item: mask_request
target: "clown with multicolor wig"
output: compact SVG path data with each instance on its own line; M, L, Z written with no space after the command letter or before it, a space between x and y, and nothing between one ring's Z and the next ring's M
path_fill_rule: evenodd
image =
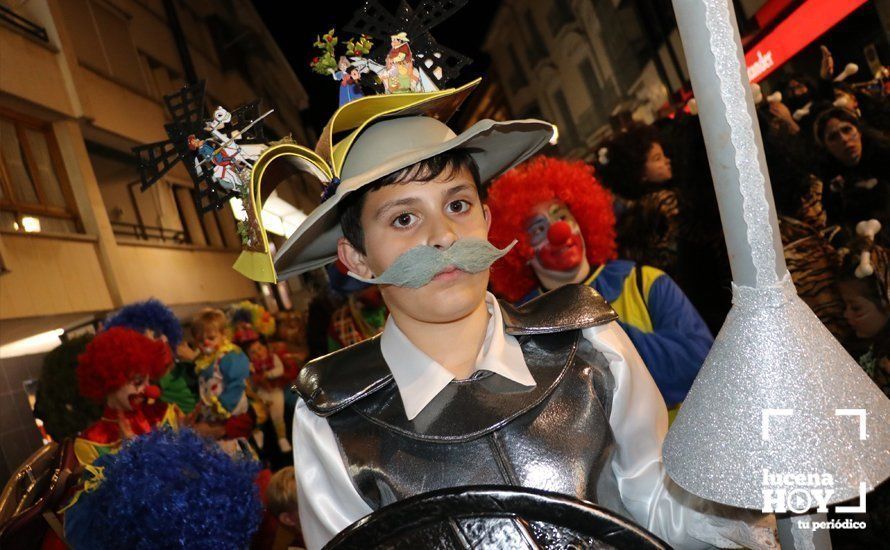
M618 315L618 322L644 361L669 408L674 408L683 401L711 346L713 338L703 320L683 292L668 275L656 268L616 258L615 225L611 195L595 178L592 169L583 163L539 157L501 176L491 186L487 203L492 213L492 225L489 237L494 246L503 247L518 238L519 244L492 267L491 286L495 294L516 304L521 304L554 289L575 283L592 287L610 303Z

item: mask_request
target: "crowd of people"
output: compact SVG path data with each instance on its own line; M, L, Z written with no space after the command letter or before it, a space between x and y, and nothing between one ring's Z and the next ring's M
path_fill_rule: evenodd
M850 64L836 74L833 57L825 47L818 77L793 75L769 94L752 85L786 263L800 296L881 388L890 396L890 322L888 250L890 243L890 96L886 71L873 79L850 85L849 81L859 68ZM713 331L718 331L731 304L730 274L717 205L694 100L686 108L651 125L636 125L615 134L596 151L595 175L614 195L619 257L659 268L674 279Z
M359 496L348 479L361 465L341 463L357 455L370 465L382 459L376 449L344 438L361 423L325 409L323 383L367 365L356 386L382 364L398 367L386 353L426 358L388 317L387 303L406 311L442 305L399 301L391 288L386 305L379 287L348 275L370 275L360 215L354 214L358 233L342 220L349 251L325 271L326 288L317 293L306 314L283 311L274 315L252 301L198 312L185 329L169 308L156 300L128 305L107 318L96 335L68 340L46 358L35 409L48 435L77 460L77 477L56 513L63 527L47 529L47 547L64 539L78 549L114 546L224 548L303 546L300 517L309 518L313 542L328 540L340 527L325 512L348 526L352 519L335 496L360 518L371 501L378 507L397 497L379 488ZM611 424L617 443L646 439L655 444L635 459L658 461L664 400L671 421L685 398L731 305L730 272L717 206L694 102L654 124L625 127L597 148L594 165L538 155L496 178L484 188L485 210L478 227L494 247L488 288L502 303L502 312L488 295L479 295L485 314L477 361L486 364L523 353L536 378L546 371L532 359L564 332L534 324L543 322L521 305L532 302L600 316L580 322L553 314L546 322L584 331L577 344L591 361L584 373L611 371L586 399L608 401L612 416L587 420ZM888 74L855 86L836 76L833 59L826 49L819 78L793 77L775 93L754 92L786 263L800 295L886 394L890 395L890 110ZM457 217L473 207L473 193L482 190L479 161L469 149L445 151L394 173L373 191L406 181L443 181L472 176L477 188L457 186L446 213ZM309 366L309 376L297 376L307 363L343 348L361 360L335 371ZM366 405L363 419L402 402L410 423L438 397L434 393L412 413L405 398ZM651 498L625 495L638 480L620 480L616 495L628 506ZM376 353L354 346L388 330L389 338ZM621 414L640 416L641 407L651 413L631 432ZM411 227L415 213L396 214L391 227ZM686 541L668 513L662 531ZM344 219L364 204L347 201L337 210ZM694 517L678 503L664 500L665 511ZM384 371L369 389L400 380ZM536 335L511 351L512 334ZM523 386L522 373L492 369ZM298 493L313 507L298 514ZM503 316L506 333L487 324ZM613 320L630 341L608 331ZM645 489L663 482L655 470ZM564 388L543 400L567 399ZM593 288L597 293L579 294L575 285ZM349 398L371 400L369 390ZM342 453L332 451L336 434ZM650 512L636 509L639 522ZM423 443L411 442L420 455Z
M302 545L296 513L289 425L297 396L288 390L307 358L303 315L285 311L274 315L258 304L246 301L222 309L207 308L199 311L184 329L172 311L157 299L128 305L106 318L96 336L85 336L66 341L46 357L34 410L49 437L60 445L59 455L73 455L80 481L71 485L63 507L52 511L63 517L64 532L47 531L46 548L65 540L77 548L133 547L138 548L174 547L186 532L190 540L206 540L206 547L244 548L253 542L258 548L285 548L290 544Z

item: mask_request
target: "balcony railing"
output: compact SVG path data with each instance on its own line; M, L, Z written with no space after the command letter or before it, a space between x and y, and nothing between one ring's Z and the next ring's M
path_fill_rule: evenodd
M115 235L121 237L129 237L141 240L152 241L157 241L175 244L185 244L186 240L184 232L180 230L176 230L162 227L144 225L125 222L111 222L112 228Z
M49 38L46 29L27 19L19 15L6 6L0 4L0 19L10 25L44 42L49 42Z

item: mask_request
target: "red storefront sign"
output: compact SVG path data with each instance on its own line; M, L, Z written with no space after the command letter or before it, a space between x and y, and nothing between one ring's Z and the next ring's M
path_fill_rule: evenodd
M752 82L760 81L858 8L869 0L808 0L799 7L762 40L749 48L745 56L748 76Z

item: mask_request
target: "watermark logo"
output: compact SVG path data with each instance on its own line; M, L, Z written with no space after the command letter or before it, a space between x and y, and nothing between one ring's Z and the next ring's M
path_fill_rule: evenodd
M814 508L816 513L828 513L828 503L835 492L835 480L829 472L774 472L764 469L762 473L763 506L762 511L766 513L784 513L803 514ZM771 440L770 427L771 421L777 417L792 417L795 409L763 409L762 414L761 437L764 442ZM835 409L835 416L847 416L858 417L858 438L863 441L868 438L865 409ZM854 506L836 506L835 511L839 513L864 513L866 509L865 500L866 484L863 480L859 485L859 497L858 504ZM832 524L823 528L831 528L836 520L830 522L814 522ZM864 522L852 522L863 523L862 527L854 526L846 528L864 528ZM801 527L817 529L809 525Z

